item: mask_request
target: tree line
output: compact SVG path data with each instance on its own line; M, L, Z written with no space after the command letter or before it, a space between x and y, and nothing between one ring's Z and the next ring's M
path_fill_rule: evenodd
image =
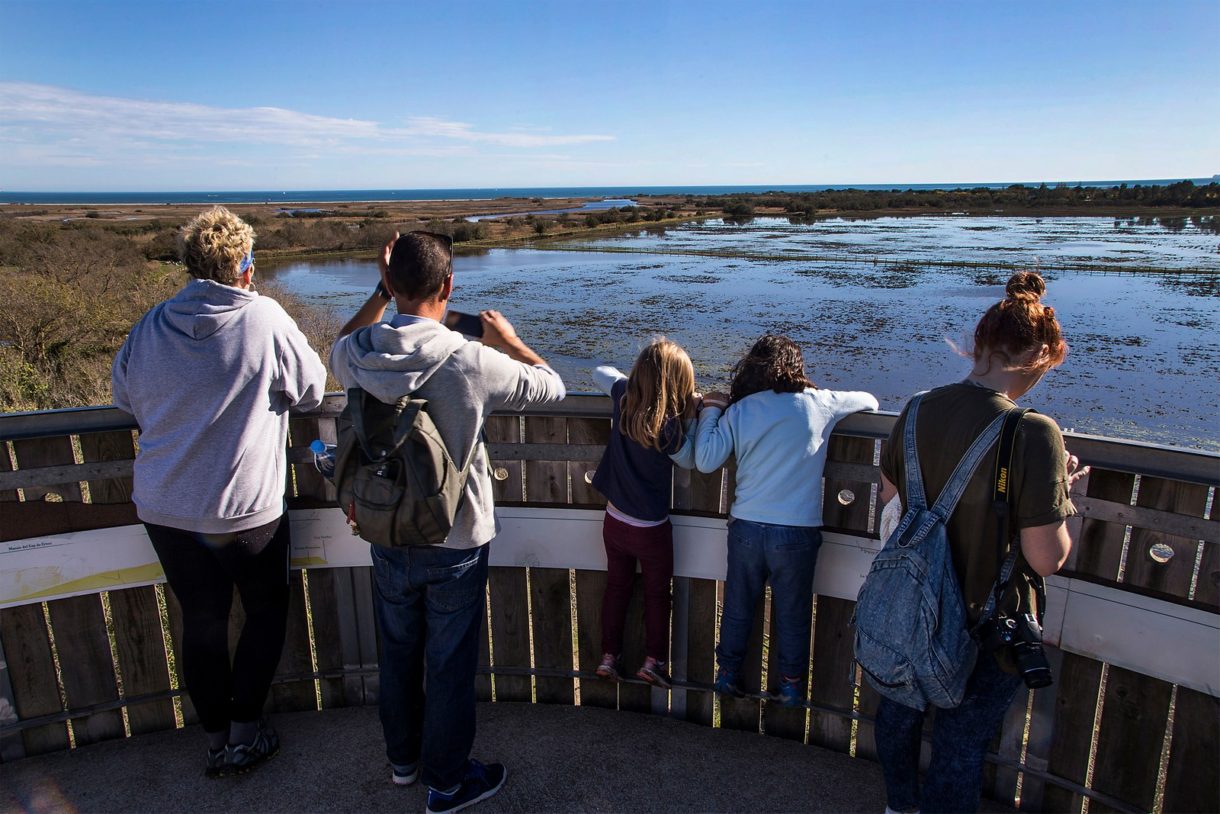
M820 211L878 211L882 210L971 211L1004 209L1119 208L1166 207L1195 209L1220 207L1220 184L1197 185L1190 180L1165 185L1122 185L1115 187L1060 186L1015 184L1004 188L964 188L949 190L866 190L849 188L806 192L741 193L707 197L687 196L688 205L723 213L732 220L752 217L756 209L780 210L791 215L812 218Z

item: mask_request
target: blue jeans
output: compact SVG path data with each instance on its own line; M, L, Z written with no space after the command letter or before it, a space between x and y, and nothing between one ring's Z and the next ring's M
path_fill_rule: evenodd
M809 668L813 577L822 535L817 527L785 526L730 518L728 528L728 563L719 643L716 650L718 667L735 676L740 673L752 625L755 608L769 578L772 590L772 612L776 621L776 637L777 665L784 676L804 678Z
M421 760L421 778L430 788L449 789L463 780L475 734L476 704L475 683L480 625L484 619L489 547L462 550L437 547L407 547L393 550L371 545L375 585L375 609L381 636L380 679L380 713L388 758L394 765L405 766Z
M953 812L975 812L979 808L982 767L987 748L999 727L1022 681L1020 677L1003 672L991 653L980 653L976 667L969 680L963 702L954 709L936 709L933 725L931 760L920 795L918 772L922 728L925 712L902 705L883 697L877 711L875 723L875 741L886 784L887 806L894 811Z

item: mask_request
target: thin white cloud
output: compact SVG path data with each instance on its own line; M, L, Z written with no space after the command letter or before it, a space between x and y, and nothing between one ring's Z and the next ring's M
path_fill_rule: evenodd
M408 120L408 126L403 132L407 134L448 138L472 142L493 144L512 147L546 147L608 141L614 140L612 136L602 135L553 135L514 131L497 133L476 132L470 124L450 121L433 117L413 117Z
M303 155L317 152L404 156L451 156L469 151L472 145L484 144L523 150L610 141L613 135L568 135L521 131L495 132L477 130L472 124L427 116L411 117L405 127L388 127L376 121L321 116L277 107L226 108L183 102L154 101L94 95L65 88L22 82L0 82L0 141L8 147L8 160L41 160L58 166L143 157L146 161L172 156L177 160L212 160L217 146L298 151Z

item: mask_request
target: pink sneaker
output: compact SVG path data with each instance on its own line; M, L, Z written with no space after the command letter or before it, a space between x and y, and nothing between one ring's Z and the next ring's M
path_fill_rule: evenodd
M637 671L636 677L652 685L664 689L670 689L672 685L672 680L666 669L667 664L650 656L646 658L644 665Z
M609 653L604 653L601 664L596 669L596 675L601 678L617 682L622 680L619 670L619 658L613 654Z

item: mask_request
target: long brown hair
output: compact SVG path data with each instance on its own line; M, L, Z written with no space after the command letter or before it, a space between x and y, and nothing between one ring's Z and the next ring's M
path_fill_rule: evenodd
M620 432L646 448L661 450L661 435L666 421L682 414L694 392L694 371L689 355L676 343L664 338L656 338L641 351L630 373L621 406Z
M766 334L757 340L746 355L734 366L732 383L730 389L730 405L754 393L771 390L777 393L788 392L799 392L816 385L806 377L802 351L797 344L786 336L775 334Z
M1021 271L1013 275L1007 283L1005 299L991 306L975 327L972 355L976 363L987 359L989 367L992 356L999 356L1005 365L1019 367L1026 370L1044 372L1064 362L1068 349L1053 308L1040 302L1046 291L1045 280L1035 271ZM1016 359L1045 344L1048 349L1046 356L1017 366Z

